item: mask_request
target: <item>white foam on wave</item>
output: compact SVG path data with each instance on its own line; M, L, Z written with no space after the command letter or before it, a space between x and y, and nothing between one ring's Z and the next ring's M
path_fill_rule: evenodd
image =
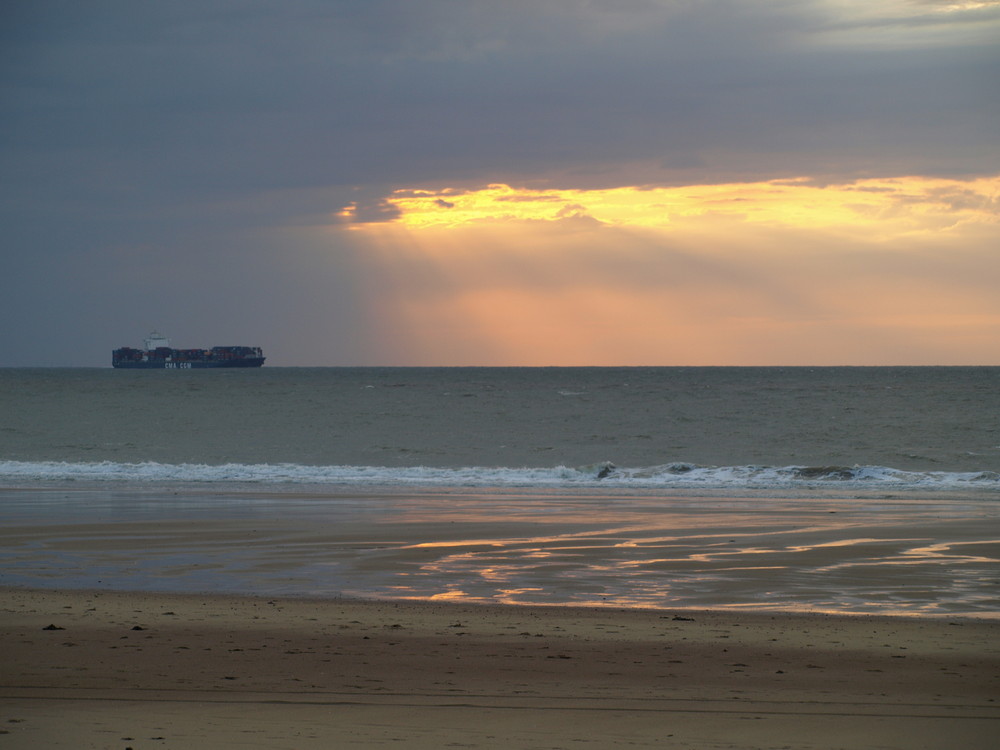
M608 462L576 467L525 468L485 467L442 468L432 467L322 466L291 464L167 464L155 462L122 463L116 462L42 462L0 461L0 481L58 481L91 480L96 481L377 485L446 487L616 487L643 489L698 487L706 489L820 487L878 487L940 489L1000 489L1000 473L988 472L905 471L881 466L774 467L749 465L720 467L675 463L639 468L619 468Z

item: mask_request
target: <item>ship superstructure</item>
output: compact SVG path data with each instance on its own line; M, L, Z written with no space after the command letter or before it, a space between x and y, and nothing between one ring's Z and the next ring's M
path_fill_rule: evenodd
M112 367L119 369L188 369L261 367L265 360L261 347L243 346L219 346L208 349L176 349L171 347L169 339L154 330L144 341L144 349L125 347L114 350L112 354Z

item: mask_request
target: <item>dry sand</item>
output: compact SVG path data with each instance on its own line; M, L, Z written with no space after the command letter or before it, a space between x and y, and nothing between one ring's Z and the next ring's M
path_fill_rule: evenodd
M1000 730L1000 622L778 614L484 606L452 604L285 600L239 597L0 589L3 654L0 660L0 748L213 748L748 748L995 748Z

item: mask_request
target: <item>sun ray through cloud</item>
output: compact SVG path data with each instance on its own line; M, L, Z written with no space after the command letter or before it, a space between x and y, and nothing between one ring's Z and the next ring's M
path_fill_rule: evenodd
M962 269L977 268L984 279L998 280L1000 265L985 244L997 236L1000 178L952 179L907 177L824 184L800 177L760 183L596 189L521 188L495 183L482 188L398 189L384 198L392 219L346 224L356 242L368 247L388 282L378 296L383 309L391 309L414 357L429 362L439 357L464 363L578 364L582 363L701 364L783 362L795 363L870 362L890 352L895 358L940 357L974 341L984 345L1000 326L1000 309L988 283L972 284Z

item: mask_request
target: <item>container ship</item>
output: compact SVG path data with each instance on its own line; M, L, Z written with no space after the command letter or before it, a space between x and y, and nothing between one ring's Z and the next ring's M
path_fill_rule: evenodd
M158 332L154 332L144 339L145 350L125 347L114 350L112 354L112 367L120 369L193 369L216 368L240 368L261 367L265 360L260 347L238 346L222 346L209 349L172 349L169 340Z

